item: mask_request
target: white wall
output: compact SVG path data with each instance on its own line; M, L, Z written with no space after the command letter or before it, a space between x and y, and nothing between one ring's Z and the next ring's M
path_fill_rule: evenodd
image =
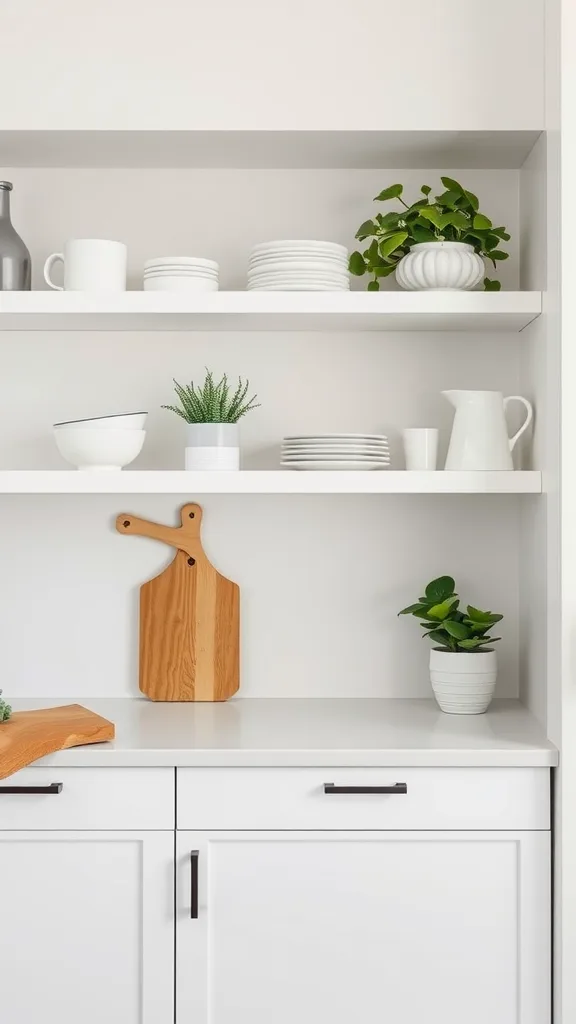
M176 511L185 500L198 500L204 508L204 536L206 551L220 571L240 583L242 606L242 697L428 697L427 644L421 640L417 620L396 619L397 610L414 600L429 579L449 571L456 576L463 596L475 605L499 608L506 616L500 655L499 696L517 696L518 604L518 497L367 497L203 496L195 493L181 496L123 496L2 497L0 620L2 624L2 675L5 691L13 696L128 696L137 694L137 587L160 570L173 555L163 546L142 538L125 538L114 531L115 516L124 511L176 525Z
M411 600L429 578L448 571L456 575L470 602L501 609L506 615L499 693L515 696L518 686L518 531L520 499L512 497L272 498L187 495L157 497L3 498L0 552L4 583L0 597L6 691L19 696L127 695L137 692L136 587L165 564L168 554L157 544L116 536L111 525L116 514L125 510L170 522L181 502L194 496L206 506L206 545L219 568L242 587L242 696L423 696L428 694L427 651L416 623L396 620L396 610ZM437 424L442 430L441 456L445 454L452 413L440 390L469 386L517 393L523 335L403 334L14 332L0 336L0 468L64 468L52 439L51 424L57 420L135 409L150 409L147 444L133 468L180 468L183 456L182 423L159 406L171 400L171 377L188 381L208 367L249 377L263 405L242 424L245 467L277 467L280 441L284 434L318 430L383 431L390 435L395 466L402 466L399 433L403 425ZM224 286L242 286L247 254L254 241L286 235L329 237L350 244L357 225L372 212L372 198L385 183L405 180L416 192L422 182L438 180L438 173L407 172L51 171L17 169L8 172L15 183L14 220L31 249L38 287L44 257L68 236L94 234L121 238L129 243L131 282L136 287L145 257L178 252L214 255L222 262ZM486 211L512 229L514 258L502 266L505 285L515 288L518 280L518 172L510 171L467 172L460 177L482 197Z
M378 129L514 129L543 127L543 0L403 0L402 4L368 0L336 4L331 0L291 0L282 4L261 0L222 0L218 3L168 0L159 5L135 0L103 0L90 4L64 0L4 0L2 7L2 74L9 87L0 115L0 129Z

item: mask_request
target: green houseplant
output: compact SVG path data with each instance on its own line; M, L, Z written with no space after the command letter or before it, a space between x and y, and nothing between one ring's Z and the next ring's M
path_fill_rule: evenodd
M239 438L238 421L250 411L258 407L256 394L248 399L249 381L244 381L239 377L237 387L231 386L227 375L223 375L219 381L215 381L213 373L207 369L203 384L197 385L192 381L187 385L182 385L174 379L174 389L180 404L161 406L182 418L187 425L185 468L198 471L211 470L239 470Z
M453 178L442 176L441 181L445 189L434 196L430 185L422 185L419 198L409 204L402 198L404 190L403 184L392 184L375 197L376 202L398 201L400 209L380 213L360 226L355 237L362 242L371 242L364 250L352 252L349 262L350 272L358 276L371 273L372 279L368 285L368 290L379 290L381 279L394 273L402 287L417 290L429 288L469 289L479 283L484 273L484 261L489 260L495 267L509 255L500 245L511 237L504 226L493 226L491 220L479 210L479 198ZM500 282L484 276L484 290L500 290ZM442 264L435 258L443 250ZM433 257L424 260L426 251Z
M12 713L12 709L8 703L1 697L2 691L0 689L0 724L10 719Z
M481 610L468 604L465 611L460 609L460 600L456 592L454 579L449 576L442 576L430 582L418 601L401 610L398 614L418 617L425 636L435 645L430 653L430 676L436 700L443 711L460 714L476 714L486 711L492 698L497 675L496 653L492 646L501 638L490 636L490 630L504 618L501 614Z

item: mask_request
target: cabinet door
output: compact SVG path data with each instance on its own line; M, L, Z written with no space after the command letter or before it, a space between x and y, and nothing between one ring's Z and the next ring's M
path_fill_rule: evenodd
M305 1024L385 1021L404 1024L545 1024L549 1019L549 951L550 931L549 834L544 832L216 832L208 833L178 832L177 837L177 1024ZM193 919L195 878L198 882L197 917Z
M64 1024L166 1024L173 1020L173 832L35 832L0 832L0 1018L8 1024L31 1024L35 1021Z

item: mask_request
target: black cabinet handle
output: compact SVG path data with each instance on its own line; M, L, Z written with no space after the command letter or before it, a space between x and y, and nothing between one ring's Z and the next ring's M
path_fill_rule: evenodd
M199 850L194 850L190 852L191 874L191 892L190 915L191 919L198 919L198 874Z
M0 786L0 795L9 794L39 794L43 795L58 794L62 792L63 787L63 783L59 782L44 786Z
M324 783L324 792L326 795L333 794L407 794L407 783L399 783L389 786L337 786L332 783Z

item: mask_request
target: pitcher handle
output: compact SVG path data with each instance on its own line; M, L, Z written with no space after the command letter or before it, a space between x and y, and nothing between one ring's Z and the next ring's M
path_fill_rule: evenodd
M509 443L510 451L512 451L520 437L524 433L531 423L533 419L533 408L530 402L522 396L513 395L504 398L504 410L506 413L508 403L512 401L518 401L522 403L526 409L527 413L525 421L515 435L509 439Z

